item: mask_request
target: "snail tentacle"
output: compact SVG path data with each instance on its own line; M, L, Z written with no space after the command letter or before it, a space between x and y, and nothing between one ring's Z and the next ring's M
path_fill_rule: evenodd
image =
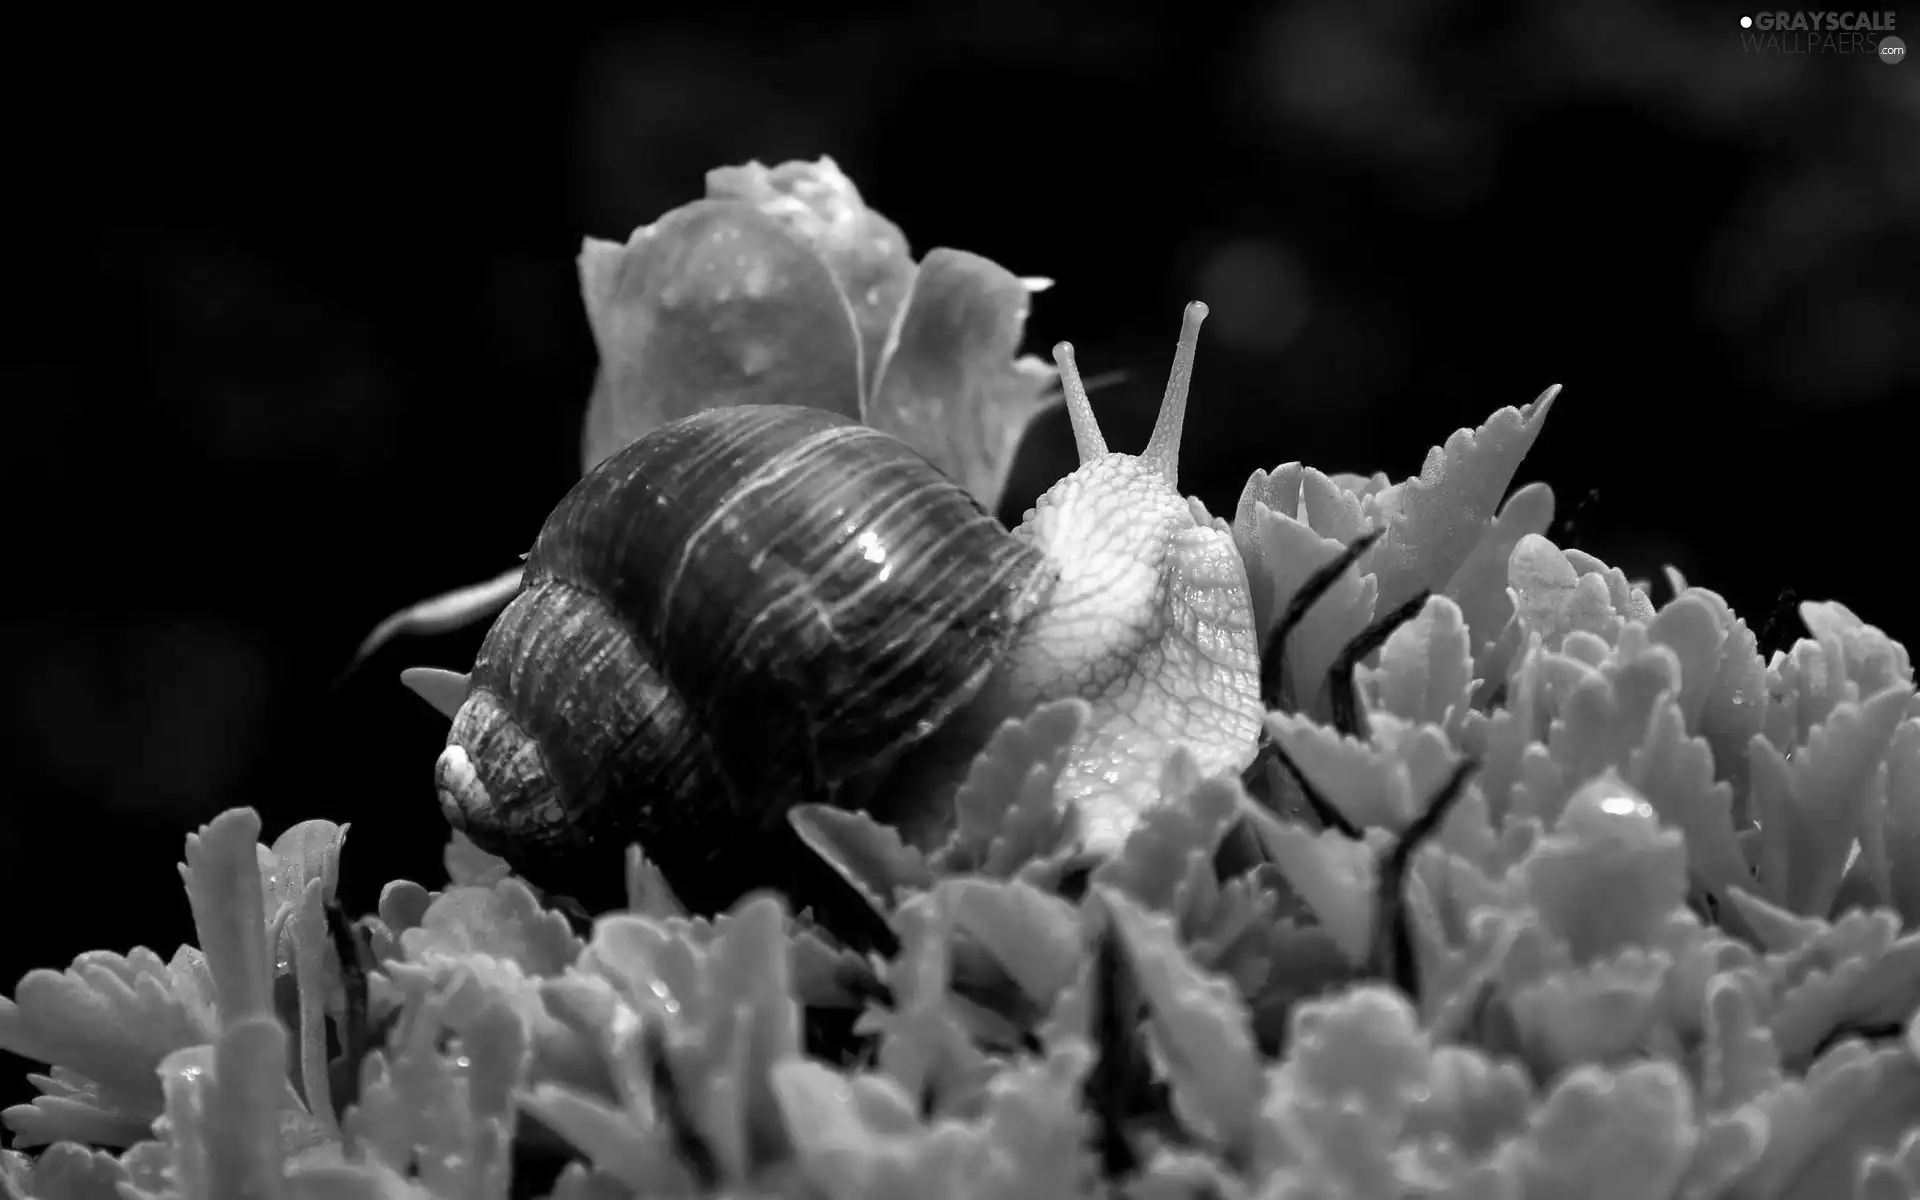
M1178 458L1200 328L1209 312L1204 302L1194 301L1187 306L1183 315L1183 323L1167 388L1151 436L1140 458L1158 467L1170 489L1178 490Z
M1109 453L1103 435L1093 414L1087 389L1079 372L1071 343L1063 341L1055 345L1053 352L1080 463L1084 465Z

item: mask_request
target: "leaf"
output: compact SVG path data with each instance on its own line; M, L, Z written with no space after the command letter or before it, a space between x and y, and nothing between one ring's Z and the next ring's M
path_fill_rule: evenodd
M1296 823L1280 820L1250 801L1243 811L1290 889L1303 899L1350 964L1357 967L1370 961L1374 912L1374 891L1378 865L1372 848L1330 829L1311 833Z
M911 898L896 912L894 924L903 946L886 973L895 1000L890 1010L872 1009L860 1029L878 1034L877 1062L923 1110L937 1112L951 1108L959 1100L977 1096L992 1068L970 1035L953 994L953 915L950 895L945 889Z
M1151 1031L1166 1066L1176 1112L1191 1131L1231 1151L1250 1145L1264 1085L1244 1005L1230 982L1200 973L1182 951L1171 920L1143 911L1121 893L1104 887L1095 893L1115 925L1149 1006Z
M1886 752L1887 780L1882 834L1889 868L1889 894L1886 898L1910 925L1920 926L1920 720L1909 719L1898 726Z
M1616 611L1605 579L1594 573L1581 574L1555 544L1540 535L1528 534L1517 543L1509 563L1510 594L1521 633L1537 635L1548 650L1558 649L1568 634L1578 631L1597 635L1610 645L1617 640L1623 621Z
M912 1099L893 1078L864 1072L850 1078L815 1062L795 1059L775 1065L772 1084L797 1148L801 1167L819 1195L854 1199L951 1195L949 1180L921 1165L915 1153L926 1134L915 1117Z
M673 1071L689 1091L690 1114L732 1179L746 1178L791 1149L769 1081L772 1064L800 1053L800 1014L794 999L787 934L788 916L779 899L761 893L738 904L708 951L702 1000L684 997L680 1013L699 1020L698 1033L683 1024L668 1039Z
M1761 825L1760 882L1770 896L1794 911L1817 916L1829 911L1880 769L1914 689L1902 683L1888 688L1863 702L1836 704L1824 722L1812 729L1791 765L1771 743L1757 737L1751 745L1754 814Z
M1738 794L1744 793L1747 780L1747 747L1752 737L1762 731L1767 699L1766 671L1753 633L1718 594L1696 587L1687 589L1685 595L1701 600L1713 610L1717 626L1725 632L1718 668L1699 713L1697 731L1713 750L1716 777L1728 781ZM1736 809L1736 818L1744 826L1743 809Z
M1245 520L1236 520L1235 539L1245 561L1258 642L1264 650L1289 602L1313 573L1339 555L1343 545L1320 536L1300 521L1255 502ZM1376 581L1350 570L1302 617L1285 649L1286 689L1296 711L1322 719L1330 713L1324 687L1328 670L1343 647L1368 626L1376 610Z
M1305 468L1297 461L1276 466L1272 471L1256 469L1252 472L1241 493L1232 523L1233 534L1252 575L1254 558L1259 549L1256 531L1258 509L1263 506L1273 512L1301 521L1300 507L1302 484ZM1255 596L1255 611L1263 628L1266 618L1265 601Z
M1378 577L1378 611L1389 612L1422 589L1441 589L1473 552L1526 453L1531 447L1561 388L1554 384L1526 407L1500 409L1476 430L1461 429L1429 453L1418 476L1391 486L1372 499L1376 527L1384 526L1388 532L1361 561L1358 569Z
M1668 959L1636 945L1578 968L1555 972L1511 990L1506 999L1528 1061L1539 1076L1549 1078L1583 1063L1613 1064L1636 1055L1667 1030L1655 1028L1660 1021Z
M1576 1196L1597 1200L1639 1200L1643 1197L1672 1195L1688 1166L1699 1136L1691 1086L1672 1062L1651 1060L1614 1071L1585 1064L1564 1075L1534 1114L1519 1167L1531 1195Z
M1301 474L1300 517L1315 533L1345 545L1370 531L1371 525L1364 513L1360 497L1340 486L1320 471L1307 466Z
M1300 1101L1351 1108L1380 1129L1391 1131L1430 1074L1432 1050L1421 1028L1417 1012L1401 992L1376 984L1368 984L1299 1005L1294 1014L1286 1069Z
M1552 522L1555 501L1549 485L1535 482L1516 490L1482 532L1478 542L1441 591L1457 603L1469 632L1471 647L1476 657L1498 637L1513 615L1514 607L1507 591L1509 562L1515 547L1524 535L1543 535Z
M380 893L377 910L379 918L394 936L421 924L429 907L438 894L429 892L418 884L405 880L396 880L387 884Z
M796 806L787 817L802 841L832 867L882 915L891 912L903 891L930 889L935 879L922 854L904 843L896 830L863 813L816 804Z
M579 955L583 945L572 933L564 916L541 909L530 890L517 879L507 878L489 887L456 887L442 893L428 908L419 926L399 935L410 958L432 955L455 957L483 954L515 963L533 977L551 977L563 972Z
M1080 924L1073 906L1020 880L994 881L965 877L942 882L939 889L957 933L965 934L984 949L1043 1012L1049 1010L1060 991L1074 979L1083 958Z
M14 1191L4 1174L0 1174L0 1195L30 1197L34 1200L121 1200L120 1187L127 1183L127 1172L113 1155L70 1142L51 1145L32 1162L23 1190Z
M443 863L451 883L455 886L490 887L509 876L510 869L505 860L479 849L463 831L454 830L443 854Z
M1009 719L999 727L973 762L954 799L955 826L947 842L930 857L936 869L945 873L976 871L1002 878L1059 848L1072 824L1072 815L1054 802L1054 787L1075 737L1091 716L1091 706L1076 697L1041 705L1022 719Z
M31 1104L6 1109L4 1121L18 1136L15 1145L33 1145L68 1139L122 1147L140 1139L163 1104L156 1068L172 1052L212 1041L219 1029L211 991L191 972L172 968L147 949L137 949L126 957L101 951L80 955L67 971L32 970L19 981L14 1000L0 999L0 1048L59 1068Z
M1614 773L1608 770L1581 787L1569 800L1549 836L1539 840L1516 870L1545 927L1566 944L1576 965L1612 955L1629 946L1654 944L1668 916L1685 901L1686 885L1684 837L1677 831L1662 828L1650 805ZM1594 903L1596 896L1609 898L1605 904Z
M1838 1033L1902 1026L1913 1014L1920 999L1920 932L1901 938L1898 917L1888 910L1853 910L1789 954L1771 957L1766 962L1768 980L1781 995L1769 1024L1782 1056L1791 1064L1802 1067L1809 1056Z
M1702 1044L1701 1101L1708 1111L1726 1111L1759 1098L1778 1086L1782 1078L1779 1052L1763 1019L1756 996L1761 986L1752 971L1722 973L1708 982L1706 997L1706 1036Z
M333 901L337 887L340 857L349 827L322 820L302 822L287 829L271 846L272 866L262 863L262 880L265 907L270 924L283 909L300 904L310 882L321 881L323 900Z
M1247 800L1237 780L1217 778L1197 781L1177 802L1162 803L1146 810L1120 850L1093 870L1092 883L1122 890L1147 907L1185 919L1200 890L1213 882L1215 853Z
M1395 832L1407 826L1458 760L1442 729L1436 725L1412 725L1384 713L1371 719L1372 741L1347 737L1313 719L1272 711L1265 722L1269 734L1333 808L1358 827L1379 827Z
M352 670L368 659L387 643L400 636L428 636L460 629L491 617L504 608L521 589L523 568L517 566L485 581L463 586L415 603L386 617L369 632L358 647L348 669Z
M648 859L638 844L628 845L625 857L625 872L628 909L637 914L658 919L687 916L686 910L657 866Z
M1465 619L1457 604L1443 595L1433 595L1415 618L1395 629L1382 648L1378 668L1361 667L1357 673L1362 686L1377 690L1380 706L1406 720L1443 726L1453 733L1469 707L1473 678L1473 664Z
M1713 778L1713 756L1705 739L1686 736L1683 714L1670 693L1655 706L1644 743L1634 751L1621 777L1647 800L1661 820L1684 834L1688 867L1692 877L1726 904L1730 888L1753 888L1752 874L1735 836L1731 786Z
M281 1176L282 1100L286 1087L286 1034L276 1019L269 1015L251 1015L229 1025L209 1053L181 1051L162 1065L175 1168L184 1192L191 1196L269 1196L277 1192Z
M267 918L260 870L259 819L252 809L230 809L187 838L185 860L178 868L186 887L200 944L215 982L221 1019L227 1024L256 1015L272 1014L272 966L264 933Z
M1834 644L1840 647L1848 678L1857 685L1862 695L1870 695L1900 684L1911 684L1914 680L1911 662L1905 648L1876 627L1866 624L1844 605L1837 602L1807 602L1800 603L1798 611L1808 630L1823 644Z
M940 247L927 253L890 333L864 415L869 424L906 442L972 493L988 512L997 512L1011 463L1029 423L1055 400L1045 395L1056 374L1034 360L1016 360L1029 307L1030 289L1026 283L988 258Z
M1920 1066L1904 1048L1869 1050L1859 1042L1848 1042L1823 1056L1801 1079L1790 1079L1749 1107L1771 1132L1763 1153L1724 1194L1737 1197L1777 1197L1783 1200L1820 1200L1849 1193L1863 1151L1892 1148L1906 1132L1920 1108Z

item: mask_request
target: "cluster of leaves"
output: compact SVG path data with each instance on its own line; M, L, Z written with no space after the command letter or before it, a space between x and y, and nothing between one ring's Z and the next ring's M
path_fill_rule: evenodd
M558 1196L1036 1197L1895 1197L1920 1193L1920 934L1902 934L1920 915L1920 711L1907 652L1836 603L1801 607L1809 635L1768 663L1724 600L1669 573L1666 604L1603 563L1545 540L1554 499L1540 484L1506 493L1555 396L1451 437L1408 481L1325 474L1293 463L1253 476L1231 521L1265 645L1285 636L1263 779L1204 778L1183 754L1165 764L1161 797L1112 857L1090 861L1053 786L1089 709L1064 701L1005 724L970 767L946 842L923 852L861 814L811 806L792 813L795 830L875 912L882 945L861 954L766 894L714 918L687 916L637 847L628 857L627 906L579 932L497 862L455 837L440 891L398 881L354 924L334 901L345 827L308 821L263 847L252 811L228 811L188 839L183 873L199 946L83 955L64 971L34 970L0 1006L0 1046L48 1066L35 1101L0 1114L16 1137L0 1158L0 1197L40 1200ZM903 238L826 162L714 171L706 198L580 260L603 371L587 421L586 457L672 414L623 408L805 398L896 431L991 503L1048 374L1014 354L1032 282L955 251L911 261ZM1395 888L1380 856L1469 759L1473 779ZM1420 986L1412 997L1374 978L1386 900L1403 916ZM1403 610L1414 612L1351 677L1344 646ZM1365 547L1325 600L1293 620L1318 571ZM502 600L497 590L413 613L416 628ZM567 1163L550 1185L515 1170L536 1149ZM1259 866L1227 853L1251 837Z
M18 1146L0 1166L0 1188L39 1200L224 1196L506 1197L515 1147L543 1143L570 1157L552 1196L781 1195L836 1197L1909 1196L1920 1185L1920 934L1901 933L1920 913L1920 715L1907 652L1836 603L1802 606L1809 635L1767 663L1724 600L1669 573L1670 600L1543 536L1553 499L1537 484L1498 502L1552 397L1454 436L1407 482L1326 475L1293 465L1254 475L1234 524L1267 628L1315 566L1382 528L1337 602L1315 607L1286 661L1295 711L1270 715L1268 735L1363 836L1359 841L1256 803L1237 779L1201 777L1180 754L1166 765L1164 796L1113 858L1088 863L1052 787L1086 707L1068 700L1004 725L970 769L947 842L923 853L860 814L814 807L793 814L801 836L883 915L898 944L858 955L764 894L715 919L685 916L637 848L629 857L629 906L578 934L501 865L456 839L443 891L394 883L352 933L331 903L344 828L308 822L264 848L251 812L227 812L189 840L183 870L201 948L82 956L66 972L34 971L0 1007L0 1046L52 1065L36 1102L4 1114ZM1462 800L1414 861L1405 890L1422 990L1415 998L1368 979L1379 850L1464 755L1482 763ZM1328 663L1351 633L1424 589L1433 594L1357 676L1364 733L1341 737L1326 721ZM1220 871L1222 843L1251 827L1270 861L1245 874ZM813 1017L852 1014L852 1054L822 1057Z

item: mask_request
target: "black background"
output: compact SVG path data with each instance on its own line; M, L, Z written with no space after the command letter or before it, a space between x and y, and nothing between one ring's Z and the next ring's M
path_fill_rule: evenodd
M578 427L595 362L573 266L582 234L616 239L698 194L709 166L830 154L918 249L951 244L1060 283L1035 301L1028 349L1070 337L1087 372L1129 371L1096 405L1116 449L1144 444L1185 300L1210 301L1182 483L1228 513L1249 470L1283 461L1405 476L1453 429L1567 386L1519 480L1550 481L1560 502L1553 535L1645 578L1667 562L1727 596L1774 650L1798 636L1797 599L1835 597L1911 645L1920 634L1906 578L1916 504L1904 414L1920 390L1920 67L1841 56L1754 56L1741 49L1735 9L1652 3L1159 5L1079 10L1058 0L992 0L817 23L719 3L607 25L103 28L12 39L7 56L13 315L0 373L7 681L0 739L0 980L93 948L171 950L193 933L174 867L186 832L228 806L255 805L270 837L304 817L352 821L343 886L358 909L395 875L437 884L444 832L428 779L446 724L394 681L402 665L467 666L481 631L396 647L339 691L328 685L372 622L399 605L509 567L577 473ZM1011 516L1072 461L1058 413L1024 447ZM0 1099L26 1094L9 1070Z

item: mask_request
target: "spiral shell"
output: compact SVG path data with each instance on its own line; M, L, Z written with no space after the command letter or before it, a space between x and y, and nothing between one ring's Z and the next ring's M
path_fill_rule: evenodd
M659 429L611 456L581 480L551 514L527 559L524 585L487 636L436 771L441 804L451 822L534 882L561 889L637 840L692 907L727 904L735 878L722 861L785 829L785 812L798 802L848 803L970 702L1050 595L1056 571L1036 548L1010 536L969 494L897 439L819 408L735 406L702 412Z

